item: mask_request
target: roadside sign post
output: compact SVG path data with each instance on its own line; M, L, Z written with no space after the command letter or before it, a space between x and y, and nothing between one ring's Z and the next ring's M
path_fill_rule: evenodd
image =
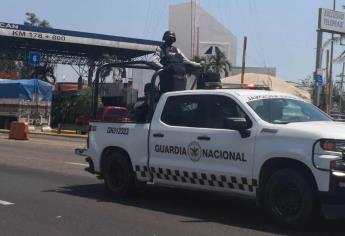
M41 60L41 53L39 52L29 52L28 60L28 64L31 65L32 65L36 66L40 64Z
M314 104L319 107L320 103L320 99L321 87L316 80L320 80L319 77L318 72L322 67L322 36L323 32L335 34L345 34L345 13L333 10L320 8L319 11L318 23L317 38L316 62L314 76L315 83L314 90ZM330 87L332 78L329 78L330 82ZM332 56L329 60L333 60ZM326 106L330 106L330 104L326 104ZM328 103L332 103L329 100Z
M318 71L322 70L322 55L321 51L322 43L322 32L321 30L317 30L317 41L316 60L316 66L314 74L314 80L316 80L316 76L318 75ZM314 83L314 104L319 107L320 103L320 100L321 86L318 86L317 83Z
M323 73L322 69L318 69L316 75L315 73L314 82L317 87L319 87L323 86L324 82L323 84Z

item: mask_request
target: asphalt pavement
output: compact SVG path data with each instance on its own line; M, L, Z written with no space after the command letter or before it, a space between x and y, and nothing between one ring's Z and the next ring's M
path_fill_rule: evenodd
M254 202L210 193L169 189L149 186L138 189L135 195L127 199L115 199L106 192L102 181L84 171L85 163L81 157L75 156L73 152L74 148L85 146L85 140L73 138L33 135L29 141L20 141L8 140L6 134L0 134L0 236L13 235L17 236L26 235L140 235L208 235L345 235L344 221L324 221L320 220L299 230L289 230L273 224L264 216Z

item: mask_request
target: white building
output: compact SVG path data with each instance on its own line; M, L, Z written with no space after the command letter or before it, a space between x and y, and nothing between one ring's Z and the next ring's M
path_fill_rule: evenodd
M191 2L169 6L169 29L175 32L177 37L177 41L175 45L182 50L182 51L189 59L196 55L203 56L208 53L214 53L216 47L218 47L226 56L233 66L236 62L237 38L222 24L193 1Z

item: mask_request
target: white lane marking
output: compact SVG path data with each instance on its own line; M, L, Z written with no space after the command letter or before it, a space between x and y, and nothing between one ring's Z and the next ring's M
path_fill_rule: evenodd
M15 204L10 202L0 200L0 205L5 205L6 206Z
M75 165L84 166L88 166L88 164L81 163L71 162L64 162L67 164Z

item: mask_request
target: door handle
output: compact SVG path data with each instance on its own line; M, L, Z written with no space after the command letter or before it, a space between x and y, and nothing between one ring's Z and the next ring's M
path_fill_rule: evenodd
M164 134L160 133L155 133L154 132L153 137L162 138L164 137Z
M198 136L199 137L196 139L201 140L209 141L211 138L207 136Z

